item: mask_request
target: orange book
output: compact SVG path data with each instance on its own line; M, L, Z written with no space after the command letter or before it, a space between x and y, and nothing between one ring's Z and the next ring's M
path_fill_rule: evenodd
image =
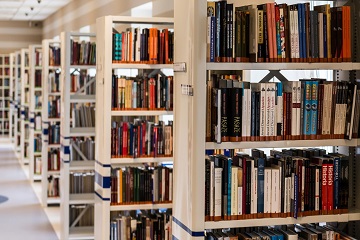
M154 64L157 64L158 62L158 51L159 53L158 44L159 38L158 33L158 29L154 28L154 54L153 52L154 56L153 58Z
M133 50L132 52L133 46L133 35L131 30L129 33L129 44L128 42L129 48L129 52L128 50L129 54L129 62L133 62Z

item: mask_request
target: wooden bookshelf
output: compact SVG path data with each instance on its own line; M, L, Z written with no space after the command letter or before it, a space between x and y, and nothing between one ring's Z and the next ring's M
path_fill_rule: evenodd
M29 67L29 48L22 48L21 51L21 104L20 108L21 112L20 134L20 148L21 164L25 164L29 163L29 144L27 140L29 139L29 105L30 89L29 80L30 76Z
M9 138L9 130L10 126L9 123L11 116L9 113L10 102L8 98L10 95L10 62L10 55L8 54L0 54L0 68L1 72L0 77L0 91L1 95L0 96L0 108L1 118L2 118L0 122L0 134L1 138Z

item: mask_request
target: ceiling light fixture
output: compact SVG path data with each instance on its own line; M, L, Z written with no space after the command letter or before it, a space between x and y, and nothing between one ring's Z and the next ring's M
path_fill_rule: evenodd
M26 16L28 16L28 13L25 13Z
M31 11L35 10L34 9L34 7L30 7Z

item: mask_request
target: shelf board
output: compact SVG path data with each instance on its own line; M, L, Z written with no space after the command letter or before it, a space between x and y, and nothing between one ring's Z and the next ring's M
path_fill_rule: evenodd
M85 193L81 194L70 194L69 197L69 204L94 204L95 200L95 194L93 193Z
M96 65L70 65L70 68L83 69L95 69L96 67Z
M94 239L94 227L92 226L87 226L85 227L75 227L69 228L69 239Z
M61 118L48 118L47 121L54 122L60 122L61 120Z
M34 87L34 91L42 91L42 87Z
M34 156L36 157L37 156L41 156L42 153L40 152L34 152Z
M42 66L35 66L35 68L34 66L35 70L42 70Z
M353 70L360 69L360 63L345 62L337 63L328 62L306 63L237 63L231 62L233 63L206 63L206 69L209 70Z
M112 69L173 69L173 64L151 64L133 63L113 63L112 65Z
M278 148L301 147L325 146L358 146L360 141L357 139L348 140L344 139L326 139L324 140L294 140L274 141L240 142L224 142L219 144L211 142L206 142L205 149L235 149L264 148Z
M70 132L69 136L72 137L89 136L95 136L95 127L76 127L74 128L70 128Z
M141 204L123 205L111 205L110 207L110 211L117 211L134 210L138 210L138 209L142 210L157 209L168 208L172 208L172 203L165 203L163 204Z
M329 222L341 222L356 221L360 220L360 211L354 211L344 214L322 215L300 217L296 219L291 217L283 218L262 218L241 220L219 221L217 222L213 221L209 222L205 222L205 229L211 229L232 228L247 227L268 226L271 222L271 225L302 224L306 223Z
M47 173L49 175L59 175L60 174L60 170L48 170Z
M41 114L42 110L43 109L34 109L34 112L40 112Z
M47 204L60 204L60 197L50 197L48 196L47 200Z
M42 176L38 174L35 174L34 172L33 179L35 181L41 181L42 180Z
M111 158L111 164L135 164L150 163L154 163L169 162L173 162L173 157L160 157L156 158L152 157L146 157L142 158Z
M50 96L61 96L61 93L59 92L51 92L47 94Z
M40 130L34 130L34 134L42 134L42 131Z
M111 116L153 116L168 115L172 115L173 113L172 111L156 110L140 110L130 111L126 110L122 111L120 110L118 111L111 111Z
M61 68L60 64L59 66L48 66L48 69L51 70L56 70Z
M95 103L96 101L95 95L81 95L77 94L79 95L72 94L71 96L70 94L70 103Z
M87 161L72 161L71 160L69 169L72 170L91 170L95 169L95 161L91 160Z
M62 146L59 144L48 144L48 148L59 148Z

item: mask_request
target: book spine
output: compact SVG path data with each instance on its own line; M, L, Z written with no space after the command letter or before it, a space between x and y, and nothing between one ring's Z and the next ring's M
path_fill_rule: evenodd
M221 220L222 196L221 192L222 192L221 186L222 184L222 168L220 168L216 167L214 171L215 172L214 176L214 181L215 189L214 194L214 221L218 221Z
M340 163L340 159L337 157L334 158L333 179L334 179L333 182L333 209L339 209L340 207L339 199L340 185L340 177L339 179L340 174L340 170L341 168Z
M277 134L277 139L280 140L283 135L283 94L282 88L283 90L282 83L280 82L278 83L277 84L277 109L276 113L277 117L277 125L276 127L277 131L276 136Z
M238 168L233 166L231 169L231 218L232 220L236 220L237 219L238 209Z
M258 176L257 187L258 191L257 206L257 213L264 213L264 184L265 178L264 180L265 174L265 162L263 158L259 158L258 161L258 172L257 170Z
M265 168L264 171L264 213L270 214L271 212L271 200L272 192L271 194L272 189L271 180L272 179L271 170L270 168Z
M311 135L316 136L317 132L318 105L318 89L319 83L318 81L314 81L312 82L311 91L311 129L310 133Z

